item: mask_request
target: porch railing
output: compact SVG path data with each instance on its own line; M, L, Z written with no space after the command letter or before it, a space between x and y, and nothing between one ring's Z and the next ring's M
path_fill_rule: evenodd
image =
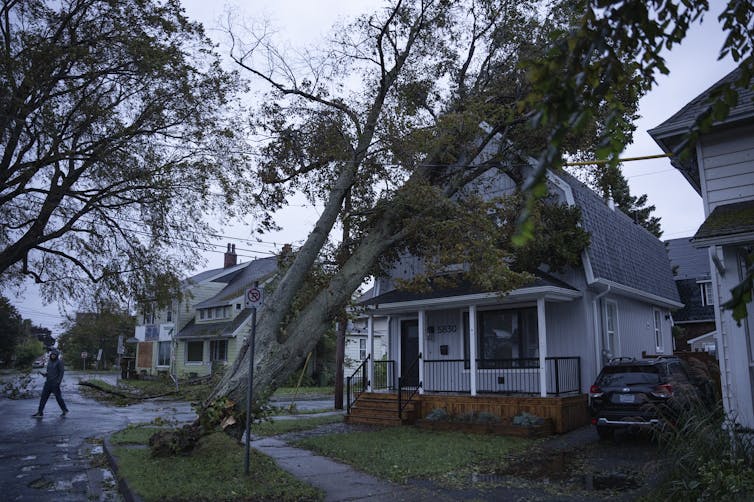
M485 393L525 394L540 395L539 358L517 358L515 359L477 359L476 392ZM459 359L445 359L441 360L424 360L424 391L465 393L471 390L471 376L469 360ZM581 392L581 370L579 357L546 357L545 361L546 367L546 391L548 395L559 395Z
M396 389L397 385L395 367L395 360L375 360L373 363L374 367L373 372L372 390L388 390L392 391Z
M367 366L370 356L368 353L367 356L355 370L352 374L346 378L346 391L347 411L350 415L352 405L356 402L361 394L366 390L369 385L367 370Z
M414 370L417 369L422 359L422 353L419 353L412 363L404 370L402 370L402 376L398 378L398 416L400 420L404 410L416 394L423 384L421 380L413 377Z

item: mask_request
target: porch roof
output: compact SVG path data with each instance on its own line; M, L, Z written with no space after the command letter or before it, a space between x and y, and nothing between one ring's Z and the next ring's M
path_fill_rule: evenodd
M583 296L581 292L563 281L550 276L536 278L530 284L506 293L495 291L484 291L465 282L453 287L443 288L435 288L427 292L416 292L397 289L363 301L358 304L373 313L388 313L422 309L431 310L462 307L472 305L483 305L516 303L533 301L543 297L546 301L557 302L567 302Z
M251 314L251 309L244 309L232 320L217 322L210 322L197 324L193 318L182 330L181 328L176 337L178 339L197 339L220 338L228 338L233 337L235 333L244 322L248 319Z

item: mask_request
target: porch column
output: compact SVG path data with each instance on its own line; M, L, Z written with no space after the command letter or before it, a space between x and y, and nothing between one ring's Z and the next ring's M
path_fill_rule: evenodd
M426 313L423 309L418 312L418 330L419 340L418 338L419 352L421 357L418 362L419 366L418 370L419 376L419 381L422 385L419 389L419 395L424 393L423 385L424 379L424 368L425 346Z
M477 396L477 336L476 331L477 321L476 323L477 312L475 304L469 307L469 346L470 368L470 392L471 396Z
M373 353L374 331L373 316L369 314L367 324L367 355L368 359L367 370L367 374L368 382L367 389L370 393L372 390L372 384L374 376L374 360Z
M539 353L540 391L540 397L547 397L547 386L546 361L547 350L546 329L545 302L545 298L537 298L538 329Z

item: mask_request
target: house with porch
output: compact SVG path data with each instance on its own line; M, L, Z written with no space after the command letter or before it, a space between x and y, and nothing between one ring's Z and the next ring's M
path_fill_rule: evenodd
M739 323L733 317L731 311L721 306L732 297L731 290L751 274L752 264L747 262L754 247L754 89L751 83L743 88L736 83L742 75L742 68L738 68L692 100L676 113L649 133L665 152L670 154L672 164L702 197L705 219L693 237L691 244L708 252L716 329L715 335L721 374L723 405L729 416L745 427L754 428L754 304L748 303L748 316ZM715 123L690 146L691 156L681 156L678 149L688 141L689 134L697 119L710 105L712 92L724 83L730 83L738 90L738 103L731 107L726 118Z
M228 248L224 255L224 266L199 273L182 281L183 298L172 302L166 308L159 310L148 304L143 306L141 321L135 328L135 337L137 341L136 371L141 374L155 375L163 374L178 378L189 378L209 375L219 365L225 365L234 361L249 329L251 320L251 309L245 307L245 291L257 282L263 287L277 273L277 257L273 256L238 264L235 245L228 244Z
M581 207L583 228L590 233L591 243L582 253L580 266L557 273L542 263L533 282L509 292L485 291L466 284L419 293L396 289L396 279L410 277L422 269L421 257L407 257L395 266L389 276L376 279L373 292L360 303L368 322L367 348L371 347L376 318L385 318L387 325L387 359L377 360L368 354L363 366L350 376L347 421L398 425L424 417L438 407L453 415L483 411L510 418L524 411L552 421L556 432L562 433L588 423L587 392L602 367L610 358L672 354L671 311L682 307L663 243L567 172L547 172L549 192L560 202ZM515 190L515 182L493 169L486 174L484 193L492 198Z

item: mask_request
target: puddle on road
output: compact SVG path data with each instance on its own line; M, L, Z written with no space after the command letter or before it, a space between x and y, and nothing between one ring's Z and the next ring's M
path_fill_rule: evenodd
M38 457L34 455L30 455L30 456L23 457L22 460L23 461L35 460Z
M53 486L53 482L47 479L43 478L37 478L29 483L27 486L31 488L38 489L48 489Z
M26 466L22 467L21 472L27 473L37 468L37 466L35 465L29 465L31 466Z
M637 476L626 473L618 473L614 472L602 474L590 473L583 473L584 467L582 462L570 452L560 452L558 453L550 453L547 457L518 461L499 473L492 475L483 475L484 479L477 479L476 482L497 482L504 481L506 476L518 477L533 481L547 481L558 482L578 487L590 491L599 491L603 490L622 491L634 490L640 487L641 483Z

